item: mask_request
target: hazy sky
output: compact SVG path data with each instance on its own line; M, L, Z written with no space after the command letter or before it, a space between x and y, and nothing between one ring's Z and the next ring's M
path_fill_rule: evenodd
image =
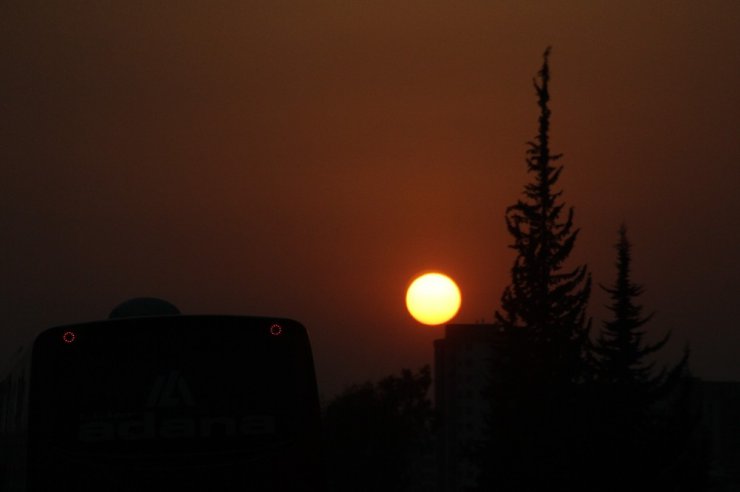
M560 184L582 232L571 263L588 262L596 283L612 283L618 226L625 220L634 246L634 279L645 284L644 305L658 314L649 327L656 337L669 327L674 333L667 356L691 342L693 372L708 379L740 379L740 1L345 1L43 1L0 3L0 222L2 240L0 305L4 322L0 358L6 358L23 339L51 325L104 318L115 304L133 296L159 296L176 303L184 312L277 315L300 319L311 333L322 393L330 396L344 385L432 362L432 342L443 330L418 326L404 310L404 290L416 272L439 268L459 281L464 303L456 322L491 321L514 259L502 214L528 181L524 162L525 142L535 135L537 110L531 82L546 47L552 45L552 148L565 154ZM597 329L606 297L596 288L591 307Z

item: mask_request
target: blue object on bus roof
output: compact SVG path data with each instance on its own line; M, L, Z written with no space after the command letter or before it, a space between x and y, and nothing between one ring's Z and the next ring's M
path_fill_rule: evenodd
M147 316L174 315L182 314L174 304L162 299L150 297L140 297L128 300L120 304L113 309L108 317L110 319Z

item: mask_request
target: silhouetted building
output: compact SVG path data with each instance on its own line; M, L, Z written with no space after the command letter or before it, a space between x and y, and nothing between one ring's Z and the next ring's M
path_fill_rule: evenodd
M479 471L469 457L484 436L489 410L490 392L496 377L495 364L504 362L501 358L507 343L506 336L496 324L451 324L446 326L444 338L434 341L434 376L435 404L438 418L437 447L437 492L466 492L475 489ZM740 382L719 382L703 381L696 379L693 392L694 408L701 411L701 432L709 441L710 478L711 484L707 490L714 492L740 491Z
M701 400L702 426L709 438L710 458L710 479L713 486L710 490L717 491L735 491L740 490L740 382L721 382L699 381L697 397Z
M498 326L491 324L450 324L445 327L445 338L434 341L435 355L435 403L439 421L438 440L437 491L442 492L459 492L471 489L476 485L478 470L469 458L469 454L480 440L486 424L487 407L485 393L490 388L492 362L499 354L497 348L503 346L505 339Z

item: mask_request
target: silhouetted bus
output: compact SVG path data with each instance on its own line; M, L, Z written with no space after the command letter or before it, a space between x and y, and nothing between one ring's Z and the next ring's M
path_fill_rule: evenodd
M325 487L320 447L320 415L312 356L306 331L300 323L288 319L230 316L189 316L173 315L122 318L49 329L37 336L29 350L22 354L0 383L1 491L92 491L101 492L157 490L240 491L320 491Z

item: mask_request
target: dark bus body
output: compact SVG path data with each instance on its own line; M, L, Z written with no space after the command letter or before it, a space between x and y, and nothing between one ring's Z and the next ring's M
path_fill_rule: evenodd
M140 491L144 490L233 491L320 491L325 488L320 438L320 413L311 351L306 331L299 323L286 319L236 316L181 316L177 315L116 319L48 329L36 337L29 351L22 355L0 384L0 424L2 459L0 473L0 491Z

